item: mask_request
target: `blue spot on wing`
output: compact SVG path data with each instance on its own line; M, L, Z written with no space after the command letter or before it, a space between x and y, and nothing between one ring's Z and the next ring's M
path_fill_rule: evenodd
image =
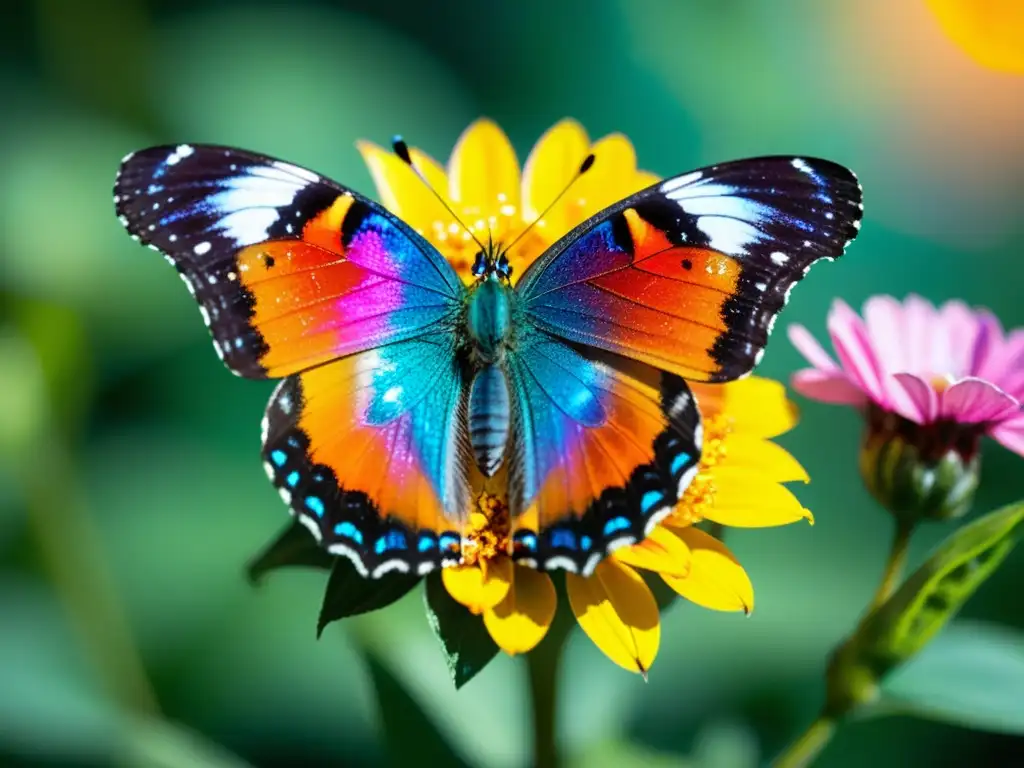
M621 516L617 516L608 520L605 525L603 531L604 536L609 537L621 530L627 529L631 526L628 518Z
M390 550L406 550L408 546L407 538L403 532L396 530L390 530L378 539L374 546L375 551L379 556Z
M672 475L676 475L691 459L690 454L682 452L672 458L670 466L670 471Z
M287 460L287 454L283 451L279 449L276 449L271 452L270 457L274 464L279 467L283 467Z
M293 488L298 484L300 477L300 473L296 470L292 470L286 478L286 484Z
M363 543L363 536L360 530L350 521L343 521L335 526L335 535L344 536L351 539L360 545Z
M657 491L646 491L641 500L640 506L642 514L646 515L663 500L663 495Z
M576 536L572 530L564 529L556 529L550 532L550 543L553 548L566 548L575 550L577 547Z
M318 518L323 517L325 510L324 502L319 497L313 496L309 496L305 498L304 503L307 509L313 512Z

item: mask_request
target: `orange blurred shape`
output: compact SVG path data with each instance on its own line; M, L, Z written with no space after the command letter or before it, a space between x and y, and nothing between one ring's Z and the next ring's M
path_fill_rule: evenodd
M976 62L994 70L1024 75L1024 0L926 0L945 33Z

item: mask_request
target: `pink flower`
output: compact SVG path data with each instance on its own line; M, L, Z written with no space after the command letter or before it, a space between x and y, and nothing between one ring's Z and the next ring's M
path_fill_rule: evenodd
M965 426L971 433L987 433L1014 452L1024 456L1024 328L1005 333L996 317L986 310L973 310L960 301L951 301L937 308L919 296L911 295L902 303L887 295L871 297L864 304L863 319L841 300L834 301L827 323L838 365L803 326L793 325L788 328L790 340L813 367L794 374L793 388L810 399L862 408L871 405L919 425L944 424Z

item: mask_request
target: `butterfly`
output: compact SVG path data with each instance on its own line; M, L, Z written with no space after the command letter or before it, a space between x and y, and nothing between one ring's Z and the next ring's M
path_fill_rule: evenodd
M198 303L220 358L237 376L279 380L262 421L262 453L268 475L293 513L328 552L348 557L370 579L393 571L423 574L458 561L477 482L502 478L512 525L511 556L522 565L589 574L611 550L642 540L676 505L698 470L702 441L701 415L686 381L727 382L747 375L759 361L777 314L812 263L839 256L858 232L863 209L859 184L851 171L830 161L800 157L764 157L724 163L663 180L601 211L553 244L515 281L502 244L481 244L468 286L430 242L388 210L345 186L284 161L230 147L182 144L149 148L124 158L115 183L114 202L120 221L134 238L166 255ZM411 165L401 142L395 150Z

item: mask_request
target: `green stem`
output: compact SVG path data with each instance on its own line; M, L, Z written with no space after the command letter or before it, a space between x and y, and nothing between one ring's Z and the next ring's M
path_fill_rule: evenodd
M792 742L773 764L773 768L798 768L807 765L817 757L834 735L837 725L837 718L841 717L856 705L856 700L843 697L840 706L829 705L798 739ZM880 584L866 612L865 617L889 598L898 586L906 563L909 544L914 524L898 521ZM855 644L864 624L863 618L857 628L834 652L833 659L839 658Z
M912 524L898 521L889 555L883 573L883 577L870 604L867 612L869 613L882 604L889 598L899 584L906 563L909 543L913 528Z
M534 768L557 768L561 763L557 742L557 707L560 664L571 623L566 624L560 610L546 637L526 658L534 734L533 763Z
M836 729L836 721L822 714L807 728L805 732L788 747L772 764L772 768L801 768L808 765L815 760L831 739Z
M32 455L37 466L46 468L45 472L29 470L28 495L29 520L45 567L74 627L82 639L110 692L125 709L140 714L157 714L158 706L111 579L96 531L86 510L82 508L77 477L60 437L50 434L47 448L41 448Z

